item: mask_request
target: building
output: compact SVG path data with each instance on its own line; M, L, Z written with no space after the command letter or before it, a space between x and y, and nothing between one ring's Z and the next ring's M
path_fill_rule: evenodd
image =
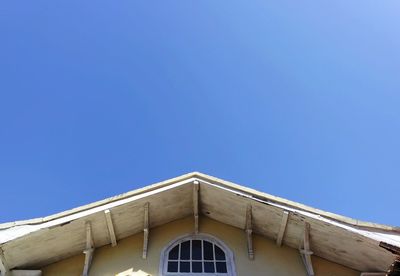
M195 172L74 209L39 219L0 224L0 270L3 275L27 276L40 275L50 276L77 275L125 276L132 275L195 275L202 276L215 275L248 276L252 275L291 276L313 275L322 276L346 276L361 275L366 276L399 275L400 229L372 223L362 222L312 208L203 174Z

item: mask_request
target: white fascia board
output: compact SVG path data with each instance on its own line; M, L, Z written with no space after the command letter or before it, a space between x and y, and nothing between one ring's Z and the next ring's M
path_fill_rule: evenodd
M202 180L200 181L202 182L220 189L234 193L246 198L257 201L261 203L273 206L293 213L297 213L307 217L327 223L344 229L361 235L374 240L381 242L382 241L393 245L400 246L400 234L383 233L370 231L361 229L324 217L323 216L306 211L283 205L275 202L267 201L254 197L250 194L245 193L240 191L225 187Z
M0 230L0 244L8 242L44 228L52 227L99 212L103 212L106 210L156 194L196 181L215 187L219 189L233 193L258 202L276 207L293 213L297 213L313 219L321 221L361 235L377 241L382 241L393 245L400 246L400 235L392 233L383 233L359 229L353 226L307 211L288 206L267 200L263 200L252 195L235 189L211 183L205 180L193 177L147 192L130 197L115 201L63 217L39 224L31 225L22 225Z
M119 206L156 194L179 187L197 180L196 178L190 178L185 180L147 192L130 197L119 200L90 209L79 212L63 217L46 222L34 225L25 225L17 226L2 230L0 230L0 244L2 244L21 237L38 230L55 226L69 222L87 216L113 208Z

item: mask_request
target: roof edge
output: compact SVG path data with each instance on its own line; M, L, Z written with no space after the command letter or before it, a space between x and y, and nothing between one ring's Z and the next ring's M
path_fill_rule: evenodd
M359 220L329 212L325 211L286 199L263 192L225 180L198 172L195 176L201 179L215 182L220 185L232 188L250 194L254 198L281 204L287 207L290 207L305 211L346 224L357 227L376 230L380 230L393 232L400 233L400 227L393 226Z
M123 199L128 198L140 194L158 189L169 185L195 177L199 172L191 172L186 174L166 180L148 185L144 187L133 190L114 196L91 203L77 207L48 216L36 218L25 220L19 220L19 221L0 223L0 230L10 228L15 226L28 225L33 225L42 223L67 216L103 205Z
M113 202L151 191L183 181L192 178L197 178L206 182L213 182L219 185L243 192L251 195L251 197L269 202L276 203L289 207L309 212L345 224L356 227L370 230L390 232L400 233L400 227L395 227L387 225L362 221L314 208L309 206L269 194L228 181L219 178L195 171L180 176L159 182L121 194L75 208L48 216L26 220L22 220L13 222L8 222L0 224L0 230L23 225L32 225L39 224L70 215Z

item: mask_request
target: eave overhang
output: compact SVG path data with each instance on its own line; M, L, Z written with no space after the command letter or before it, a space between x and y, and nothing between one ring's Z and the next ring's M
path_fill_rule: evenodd
M298 250L303 241L304 225L309 223L311 249L315 255L360 271L385 271L395 261L396 255L379 246L381 242L400 248L400 233L399 228L355 220L316 209L251 189L201 173L194 172L120 195L50 216L38 219L0 224L0 247L3 252L4 259L9 269L18 268L37 268L80 253L86 248L86 224L90 221L94 246L98 247L111 244L105 211L110 211L116 238L121 239L143 231L144 212L147 204L150 229L178 219L193 215L193 186L195 182L199 183L198 210L199 214L235 227L246 230L246 214L249 204L252 208L252 232L276 240L280 234L283 218L286 214L285 228L281 243ZM201 233L201 217L199 230Z

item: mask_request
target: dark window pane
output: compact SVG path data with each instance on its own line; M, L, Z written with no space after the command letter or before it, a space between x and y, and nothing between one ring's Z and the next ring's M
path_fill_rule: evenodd
M214 262L204 262L204 272L210 273L214 273L215 271L214 266Z
M202 262L192 262L192 272L197 273L201 273L202 271Z
M168 267L167 271L170 272L178 272L178 262L168 262Z
M212 260L214 259L213 248L213 244L209 242L205 241L203 241L204 243L204 259L207 260Z
M216 267L217 273L227 273L227 271L226 262L216 262Z
M190 272L190 262L180 262L180 272Z
M192 260L201 260L202 256L201 249L201 240L192 240Z
M222 249L215 245L215 256L216 260L225 260L225 254L222 250Z
M176 260L178 259L179 245L175 246L171 251L170 249L169 255L169 259L172 260Z
M189 260L190 258L190 241L186 241L182 243L181 244L181 248L180 259L183 260Z

